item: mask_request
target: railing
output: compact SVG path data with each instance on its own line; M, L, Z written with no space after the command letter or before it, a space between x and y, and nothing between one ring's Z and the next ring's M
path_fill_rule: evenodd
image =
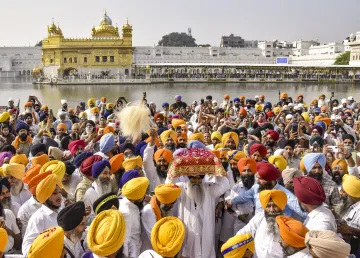
M106 83L149 83L151 82L150 79L90 79L86 79L68 78L70 79L59 80L60 83L67 83L82 84L80 83L87 84Z

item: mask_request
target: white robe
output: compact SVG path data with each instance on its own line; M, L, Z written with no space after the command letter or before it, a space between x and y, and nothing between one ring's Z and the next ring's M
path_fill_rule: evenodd
M148 144L144 151L143 162L143 167L145 176L148 178L150 185L150 192L153 192L156 186L160 184L164 184L166 179L167 178L160 178L158 174L157 173L156 168L154 165L153 157L154 155L154 149L155 145L151 146L149 142Z
M91 215L92 214L94 214L93 208L93 204L98 198L107 193L102 191L101 186L98 185L96 181L94 181L89 189L85 192L84 199L85 206L90 206L92 211ZM110 190L112 189L110 188L109 188Z

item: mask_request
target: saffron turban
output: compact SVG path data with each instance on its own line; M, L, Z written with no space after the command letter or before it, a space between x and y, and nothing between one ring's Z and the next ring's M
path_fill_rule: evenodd
M326 158L324 154L320 153L309 153L303 158L304 160L304 164L307 172L310 172L313 167L314 167L316 163L319 163L323 170L325 168L326 162Z
M17 154L11 158L9 163L12 164L21 164L25 166L27 166L28 162L28 159L26 155L24 154Z
M155 162L157 163L160 157L163 157L169 164L173 158L173 155L171 151L167 149L160 149L156 151L154 155Z
M56 175L61 181L64 176L66 171L66 167L64 162L56 160L52 160L54 161L50 161L43 165L40 171L40 173L42 173L48 171L52 171L52 173Z
M296 248L304 248L306 247L305 242L305 236L308 231L309 233L309 229L305 227L305 225L301 222L297 220L290 217L284 216L277 216L276 218L276 222L278 225L280 233L281 238L289 245Z
M92 174L91 170L93 165L98 161L102 160L102 157L99 155L92 155L87 158L81 163L80 170L81 173L87 176L92 176Z
M64 153L60 148L54 147L49 147L48 151L48 155L51 157L52 157L56 160L60 161L64 155Z
M254 159L250 158L241 158L238 162L238 167L240 174L242 173L245 167L245 166L249 168L253 174L256 174L257 169L256 168L256 161Z
M245 96L240 96L240 98L239 96L240 100L245 100Z
M92 177L94 178L98 178L102 172L103 172L106 167L109 168L110 171L111 167L111 166L108 160L100 160L102 161L97 161L97 162L93 164L92 169Z
M247 115L247 112L244 108L240 108L239 113L244 117L248 116Z
M342 187L345 192L350 196L354 198L360 198L360 180L358 177L351 175L344 175L342 181Z
M255 143L251 145L250 150L250 155L252 155L256 152L258 151L262 158L264 158L266 156L267 152L267 150L265 146L259 143Z
M27 102L24 104L24 108L29 107L33 107L33 102Z
M331 166L332 169L337 166L340 166L347 175L348 171L348 166L347 162L343 159L337 159L335 160L334 160Z
M145 196L147 188L149 184L149 180L145 177L137 177L139 178L134 178L127 182L122 188L122 193L127 199L132 200L139 200L143 198Z
M327 230L322 231L312 230L307 233L305 237L305 243L308 248L310 248L315 255L320 258L347 258L350 254L351 246L338 236L335 232Z
M182 124L186 124L186 122L184 120L180 119L179 119L173 118L175 119L172 119L171 123L173 128L175 129L176 128L179 126L184 125Z
M286 93L281 93L280 96L281 99L286 98L287 99L288 98L288 94Z
M287 168L282 171L282 177L285 185L293 181L293 178L298 177L303 175L300 171L294 168Z
M56 128L57 130L62 129L65 131L67 131L67 127L65 123L59 123Z
M281 177L281 172L271 164L267 162L257 162L256 167L258 175L264 180L269 182L270 181L274 181Z
M221 249L221 253L224 257L225 258L238 258L243 257L247 250L250 250L254 255L255 251L255 247L254 240L251 234L247 233L247 234L240 235L236 235L227 240L222 246Z
M127 159L123 161L123 164L122 164L126 172L127 171L137 168L135 167L142 167L143 163L141 157L142 156L138 156L136 157Z
M208 150L216 156L216 157L220 159L220 151L218 150Z
M124 160L124 154L122 153L120 154L118 154L114 156L110 159L111 171L114 174L121 168Z
M40 170L42 166L40 165L37 165L33 166L29 169L26 171L25 175L22 179L22 181L26 184L28 184L30 181L32 179L41 172L40 171Z
M74 162L75 167L78 168L79 168L84 160L89 157L93 155L92 154L91 152L83 152L81 153L75 157Z
M54 257L61 257L64 247L64 231L61 227L57 226L56 227L52 227L46 230L37 236L33 243L32 243L27 256L28 258L49 257L49 258Z
M130 170L128 171L123 174L121 178L119 187L121 188L129 181L134 178L141 177L141 176L138 170Z
M283 171L287 166L287 162L283 156L270 156L268 159L269 163L270 163L277 166L277 168L281 171Z
M211 140L216 139L220 141L221 143L222 139L222 136L220 132L216 131L214 131L211 135Z
M108 125L108 126L105 127L103 131L104 134L106 134L110 133L115 134L115 130L114 127Z
M177 139L177 133L175 131L171 130L167 130L163 132L162 132L160 136L161 141L164 145L165 144L169 136L170 137L171 137L174 142L175 143Z
M39 183L49 175L53 174L52 173L51 171L47 171L49 172L42 173L35 176L29 181L28 186L29 191L31 192L33 196L36 196L36 190Z
M39 165L43 166L45 163L50 161L50 159L48 155L44 154L43 155L35 157L34 156L31 160L31 166Z
M268 136L266 135L270 135L270 138L275 141L278 141L279 139L279 133L273 130L268 130L265 135Z
M90 108L90 105L95 105L96 103L95 99L94 98L90 98L87 103Z
M169 184L161 184L157 186L156 187L154 190L156 198L161 202L159 203L167 204L171 204L175 202L181 193L181 188L175 184L171 183L167 183Z
M0 245L0 252L4 253L5 249L6 245L7 247L8 240L8 236L7 232L4 228L0 228L0 240L1 238Z
M159 113L157 113L154 115L154 119L155 123L158 119L163 120L164 120L164 118L163 114Z
M102 212L98 214L92 222L89 228L87 235L87 240L88 246L91 252L99 256L108 256L118 251L124 243L126 231L125 219L121 212L117 210L110 209Z
M227 154L227 152L231 149L225 148L221 148L217 149L220 151L220 158L225 158L227 160L228 159Z
M229 133L225 133L222 137L222 144L225 148L227 142L231 137L235 143L236 149L239 143L239 139L238 135L234 132L227 132Z
M194 133L190 135L189 140L190 141L199 141L203 143L204 141L204 136L202 132L198 132L200 133Z
M323 122L328 126L331 124L331 119L329 118L322 118L319 120Z
M299 201L309 205L319 205L326 201L326 196L323 188L320 182L319 182L315 179L314 178L301 176L302 177L297 177L293 179L294 188L294 192Z
M77 151L80 146L83 150L85 148L86 144L84 140L77 140L70 142L68 146L68 148L73 156L74 156Z
M226 155L227 155L228 160L231 162L233 160L237 162L241 159L246 157L246 154L244 152L236 150L231 150L229 151L228 151Z
M0 123L4 123L6 121L10 118L10 113L8 112L3 112L0 116Z
M264 210L271 199L281 210L284 210L286 206L287 202L287 197L285 193L283 191L279 190L264 190L260 192L259 196L260 202Z
M183 223L180 219L176 217L169 216L159 220L154 226L151 232L151 243L154 250L159 254L164 257L175 257L179 252L182 246L185 236L185 227Z
M3 167L5 174L9 174L14 177L21 180L24 176L25 172L25 166L21 164L14 163L12 164L7 164L3 165Z
M231 97L227 94L225 94L224 97L224 99L229 100L230 98Z
M93 107L92 109L91 107L91 112L92 114L96 113L100 113L100 111L98 107Z
M52 175L49 175L45 178L37 185L36 190L36 199L41 203L43 203L52 195L56 188L56 186L62 187L62 185L60 179L54 174L50 174Z
M106 134L101 137L99 146L100 148L100 152L105 153L112 151L115 145L115 139L113 134L109 133L107 134Z

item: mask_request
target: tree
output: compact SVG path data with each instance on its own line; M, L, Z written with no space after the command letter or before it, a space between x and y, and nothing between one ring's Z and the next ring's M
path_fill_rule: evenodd
M163 46L169 46L184 47L182 46L191 47L195 47L196 45L195 41L196 41L193 37L183 32L181 33L176 32L172 32L172 33L165 35L162 38L158 43L158 45Z
M41 40L37 43L36 43L35 47L42 47L42 40Z
M350 51L347 51L337 57L334 63L334 65L349 65L350 59Z

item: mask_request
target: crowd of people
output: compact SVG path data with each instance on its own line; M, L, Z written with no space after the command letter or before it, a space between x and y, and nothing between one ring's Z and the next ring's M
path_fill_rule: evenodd
M360 180L359 176L360 156L360 105L351 96L340 100L322 95L306 104L303 95L291 96L282 92L279 100L271 103L262 95L249 98L225 95L219 103L210 96L187 105L178 94L173 104L165 103L159 108L152 102L148 103L145 92L142 99L128 103L122 96L112 103L102 96L99 100L92 98L71 108L66 100L61 100L60 108L56 113L34 95L21 108L12 97L8 101L7 111L0 114L0 257L57 258L61 257L82 258L158 258L214 258L218 257L231 258L308 258L335 258L360 257Z

